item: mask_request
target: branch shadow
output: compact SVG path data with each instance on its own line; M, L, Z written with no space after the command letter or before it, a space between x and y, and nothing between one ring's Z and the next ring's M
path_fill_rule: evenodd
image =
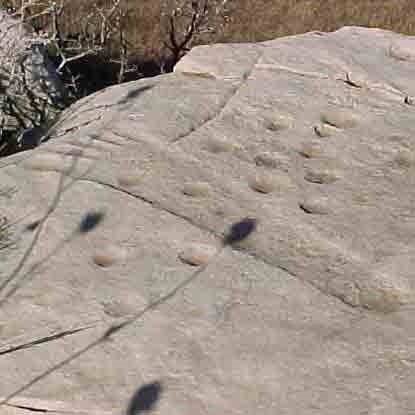
M93 164L81 174L76 174L75 171L79 161L88 147L88 143L77 156L65 152L63 156L72 156L72 161L70 167L65 171L61 172L55 194L51 202L42 216L38 219L33 221L26 226L26 231L34 232L33 239L13 270L0 282L0 295L2 295L0 302L0 307L19 289L28 281L32 278L35 270L56 254L68 243L75 237L89 232L101 223L105 215L103 209L97 209L86 212L81 218L79 225L73 232L59 243L43 258L34 264L23 275L19 275L28 261L35 248L37 243L39 243L41 231L49 218L56 209L64 193L70 189L76 182L86 176L95 167L95 163ZM86 100L87 102L82 103L80 108L70 110L63 116L57 122L46 134L46 138L43 142L47 141L52 133L64 122L70 120L76 110L78 115L83 106L90 102ZM131 100L136 99L139 95L153 86L144 86L131 91L113 105L124 104ZM110 126L112 119L105 124ZM105 128L105 125L100 128ZM9 289L12 284L14 285Z
M198 268L195 272L174 287L171 291L152 302L132 316L119 323L114 324L104 331L102 335L79 350L46 370L10 394L0 401L0 406L5 405L13 398L17 396L48 376L76 359L103 342L108 340L124 328L134 323L150 311L165 303L183 289L196 279L199 275L205 271L209 264L219 257L223 250L227 246L232 246L247 238L250 234L256 230L257 220L252 218L245 218L240 221L231 225L231 227L222 240L222 249L218 250L211 260ZM150 386L146 385L144 389L135 393L129 405L130 411L127 415L139 414L138 409L142 411L147 409L139 409L150 407L158 397L161 391L157 385ZM135 413L131 412L134 408Z
M121 99L117 104L125 104L132 99L134 99L136 98L144 92L153 88L152 87L151 85L147 85L145 86L144 86L128 92L125 98Z
M34 233L33 239L15 268L0 284L0 294L6 292L3 298L0 302L0 306L28 281L32 278L37 268L59 252L62 248L76 236L84 235L99 227L105 217L104 211L99 209L91 210L82 215L76 229L67 237L60 242L44 257L39 261L35 263L21 276L21 272L40 240L40 234L47 221L56 209L64 193L79 180L82 179L82 175L76 176L74 172L83 152L73 158L72 164L69 170L61 173L57 189L52 201L44 214L38 219L27 225L26 230ZM157 299L138 311L130 317L119 323L108 326L103 333L91 342L47 369L27 382L0 401L0 406L8 403L12 398L17 396L50 375L84 354L96 346L115 336L120 330L133 324L147 313L165 303L190 284L206 269L209 263L205 263L166 294ZM163 388L160 382L157 381L143 385L135 391L128 404L127 415L138 415L154 408L160 398ZM246 218L232 225L222 241L222 248L215 255L216 259L226 246L233 246L247 237L256 229L256 220L252 218ZM62 123L76 117L82 110L83 106L89 103L91 99L86 99L84 102L67 111L58 120L46 133L42 142L48 141L57 130ZM126 96L115 103L106 107L114 105L125 104L129 101L135 99L142 93L148 90L153 86L145 86L128 92ZM92 165L83 175L88 173ZM10 290L9 288L12 283L14 284ZM112 118L107 124L111 124ZM65 131L63 135L72 129Z

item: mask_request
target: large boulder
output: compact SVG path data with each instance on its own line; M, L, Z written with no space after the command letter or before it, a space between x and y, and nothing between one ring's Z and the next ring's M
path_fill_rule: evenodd
M332 33L315 32L254 44L223 44L196 47L178 63L173 73L116 86L87 97L66 110L41 147L3 159L0 164L0 207L8 222L6 239L14 241L1 251L0 312L0 387L4 408L18 414L24 408L60 412L80 407L86 413L119 413L128 406L128 414L137 414L156 403L159 414L209 414L406 415L415 411L415 219L414 207L415 163L415 39L384 30L347 27Z
M65 92L64 87L57 74L56 69L48 58L47 51L47 42L36 36L29 26L21 23L18 19L13 18L4 11L0 10L0 132L1 136L0 145L0 154L3 141L9 141L5 152L9 154L15 151L35 147L40 139L42 128L55 119L65 99Z

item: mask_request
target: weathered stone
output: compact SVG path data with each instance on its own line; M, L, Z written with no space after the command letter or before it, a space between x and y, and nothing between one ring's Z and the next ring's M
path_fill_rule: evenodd
M349 128L353 127L357 124L357 120L356 116L350 109L338 107L330 107L322 113L321 117L321 121L329 126L335 127L341 129ZM327 130L330 128L326 126ZM322 132L320 129L320 133Z
M314 130L316 134L320 137L329 137L335 134L340 130L336 127L332 125L325 123L321 123L323 124L318 124L314 126Z
M256 165L274 169L282 170L283 171L288 172L291 163L291 159L286 155L276 152L262 152L255 155L254 160Z
M258 173L249 180L249 186L254 190L261 193L271 193L276 187L273 176L269 174L263 173Z
M191 182L185 183L184 187L183 188L183 192L184 194L189 196L198 197L207 196L209 192L210 188L209 184L205 182L201 182L197 181L199 182Z
M300 155L301 155L306 158L313 158L321 156L324 153L322 144L314 142L304 142L299 150Z
M330 33L311 33L254 44L197 46L176 65L174 73L111 87L72 105L71 113L39 148L0 160L0 211L7 217L14 243L0 263L0 374L0 392L5 397L20 391L10 402L18 412L22 403L33 410L57 412L60 400L66 413L81 406L86 414L98 405L100 412L122 413L139 387L152 381L163 385L156 409L160 414L235 413L335 415L409 415L415 409L415 299L414 114L403 99L415 96L410 38L384 30L349 27ZM233 244L225 236L234 224L247 217L257 219L248 237ZM270 178L271 190L265 195L249 187L250 179L263 174ZM315 124L336 133L327 139L316 137ZM267 120L290 119L285 128L275 128ZM209 193L198 198L198 190L201 183L208 184ZM302 147L315 141L323 151ZM106 212L102 221L89 212Z
M329 184L334 182L339 179L339 174L334 169L330 168L310 168L306 173L305 180L309 182L321 184Z
M198 266L207 264L209 261L215 254L217 250L216 247L204 244L192 244L185 249L179 253L179 258L184 262L190 265Z
M328 206L328 202L327 198L321 197L308 197L299 203L300 208L307 213L312 214L317 214L324 215L329 214L330 210Z

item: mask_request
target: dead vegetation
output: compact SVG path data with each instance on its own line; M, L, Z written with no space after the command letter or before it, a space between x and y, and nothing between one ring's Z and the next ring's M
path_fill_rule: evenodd
M226 0L166 0L157 4L143 2L138 8L135 1L123 0L99 0L92 2L76 0L0 0L0 9L8 11L2 23L0 60L2 73L0 79L0 156L35 147L41 138L37 132L50 128L58 112L78 99L111 85L171 71L174 65L195 43L207 43L222 30L226 21L227 9ZM30 63L27 67L21 64L31 58L33 47L40 49L38 56L43 60L45 56L55 64L59 81L62 85L59 102L55 102L46 87L41 90L42 94L33 94L33 84L27 82L27 72L32 69ZM20 28L25 28L26 36L19 42L24 44L24 48L15 46L17 39L7 43L7 39L21 38ZM39 78L35 73L32 78Z
M415 3L410 0L346 0L342 1L330 0L240 0L237 7L232 14L232 21L228 26L223 39L228 42L257 41L312 31L332 31L347 25L373 27L381 28L411 35L415 34Z
M62 76L69 70L78 75L77 86L82 85L82 75L89 80L100 78L102 85L86 85L89 91L115 83L170 71L175 63L195 44L208 43L223 36L229 12L226 0L163 0L159 1L105 0L88 1L84 0L0 0L0 8L8 10L11 15L31 25L37 35L47 39L49 43L49 53L57 65ZM88 68L95 73L88 77Z
M383 28L408 34L415 34L415 4L409 0L346 0L342 2L331 0L215 0L100 0L93 1L76 0L0 0L0 8L8 10L15 16L30 24L38 34L43 34L51 40L50 52L61 71L71 78L73 90L78 88L77 94L86 94L112 84L170 71L175 63L194 45L215 42L255 42L314 30L331 31L346 25L358 25Z
M93 1L79 0L62 0L55 2L51 0L0 0L0 8L12 10L20 17L23 6L26 19L40 32L54 33L55 39L61 42L71 42L84 50L88 46L88 55L92 55L91 50L101 49L101 57L111 61L112 71L118 64L118 81L127 80L139 74L146 76L170 70L175 61L194 45L212 42L255 42L314 30L331 31L346 25L378 27L408 34L415 34L415 3L410 0L345 0L341 2L334 0L206 0L100 0ZM85 60L76 60L85 64Z
M100 0L93 1L79 0L0 0L0 6L33 26L36 32L48 36L53 42L50 51L60 69L66 66L65 72L71 71L77 87L85 93L116 83L170 71L175 63L194 45L215 42L255 42L314 30L331 31L346 25L378 27L408 34L415 34L415 4L409 0L345 0L341 2L334 0L201 0Z

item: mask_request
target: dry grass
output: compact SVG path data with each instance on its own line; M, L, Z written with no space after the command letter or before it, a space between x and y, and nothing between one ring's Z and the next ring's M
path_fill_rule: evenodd
M254 41L270 39L280 36L290 35L314 30L325 31L331 31L346 25L377 27L408 34L415 34L415 3L410 0L345 0L341 1L335 0L241 0L239 9L235 13L232 24L226 34L226 40L239 41L250 40Z
M225 29L215 35L208 35L202 41L215 42L251 42L272 39L277 37L307 32L312 30L331 31L346 25L353 25L383 28L407 34L415 34L415 3L411 0L324 0L239 0L231 6L229 23ZM165 0L124 0L123 7L128 11L126 22L129 41L135 46L137 55L143 58L150 59L162 53L166 34L165 20L161 16L163 10L167 10ZM86 0L71 0L65 11L65 31L76 32L81 16L89 10L93 2ZM18 5L20 0L0 0L0 8L13 4ZM110 4L112 0L98 0L98 4Z

